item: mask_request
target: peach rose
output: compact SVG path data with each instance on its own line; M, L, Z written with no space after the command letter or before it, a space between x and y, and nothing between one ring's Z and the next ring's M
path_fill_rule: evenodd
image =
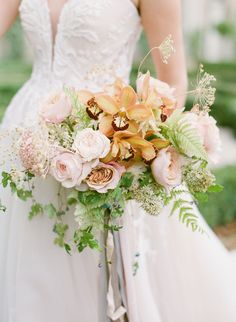
M84 162L90 161L94 159L103 158L109 153L110 149L110 140L103 134L99 131L96 131L92 129L88 128L78 132L74 140L73 147L74 150L80 155Z
M95 190L100 193L105 193L110 189L115 189L119 183L120 180L122 175L125 171L125 168L121 166L114 162L108 163L110 164L99 163L97 167L92 170L86 181L86 182L90 189Z
M70 188L75 187L80 185L83 180L87 177L94 167L98 164L98 160L91 162L83 163L81 157L73 153L69 152L63 152L57 156L52 159L50 170L51 175L58 181L66 188Z
M50 123L56 124L60 123L65 120L65 118L69 116L71 113L72 109L72 105L69 98L67 97L63 91L58 91L50 96L43 104L41 110L41 115L44 121Z
M182 180L181 169L182 163L182 159L181 157L174 148L170 147L165 149L160 150L156 158L155 159L152 163L151 168L153 176L157 183L158 183L163 186L168 190L172 188L181 184Z
M161 98L166 98L170 100L171 101L175 102L176 100L174 96L174 93L175 89L170 87L168 84L155 78L151 77L149 73L145 74L143 74L139 77L138 78L136 83L137 89L137 93L141 96L144 90L144 84L145 78L149 77L149 86L148 86L150 90L154 90L159 94Z

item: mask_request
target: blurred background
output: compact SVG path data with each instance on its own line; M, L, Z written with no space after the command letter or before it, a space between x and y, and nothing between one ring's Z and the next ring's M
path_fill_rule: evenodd
M205 204L200 204L200 208L207 221L220 237L229 249L236 248L236 125L236 12L236 0L183 0L183 22L190 87L194 83L200 63L203 63L206 71L215 75L217 79L216 86L217 90L216 99L212 112L220 127L223 141L223 149L221 161L214 170L216 174L218 182L225 187L222 193L211 196L209 202ZM0 43L0 121L8 104L16 92L29 77L31 72L31 51L22 33L20 23L18 20ZM131 78L133 83L137 74L138 64L148 51L145 35L142 35L137 50ZM143 68L153 70L150 58ZM191 97L186 104L189 109L192 105Z

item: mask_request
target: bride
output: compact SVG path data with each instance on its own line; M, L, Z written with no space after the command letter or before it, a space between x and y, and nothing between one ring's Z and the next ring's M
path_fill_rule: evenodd
M202 220L208 236L192 232L179 223L177 219L168 217L169 209L165 209L159 217L146 216L133 200L126 205L124 227L120 234L121 250L123 262L124 286L120 291L123 307L117 307L113 305L115 301L107 290L106 271L102 255L90 250L70 256L53 244L53 235L49 218L39 216L30 222L27 217L29 205L18 200L6 190L0 187L1 200L7 207L7 213L0 216L0 322L106 322L110 321L151 322L236 322L236 265L233 267L233 258ZM157 46L167 35L172 34L176 45L177 51L168 65L163 65L157 52L153 52L153 59L159 78L175 86L177 98L186 90L186 74L181 25L181 9L180 0L88 0L0 0L0 38L8 30L19 12L24 30L33 48L34 54L34 66L31 78L14 98L8 108L1 129L13 127L20 122L29 123L36 119L39 100L51 90L67 85L99 92L105 85L112 83L116 75L128 82L134 51L142 26L147 34L150 47ZM36 189L39 200L45 203L57 199L56 183L50 180L45 183L38 182ZM134 264L139 265L138 273L134 276L132 268ZM181 98L178 102L180 108L184 102Z

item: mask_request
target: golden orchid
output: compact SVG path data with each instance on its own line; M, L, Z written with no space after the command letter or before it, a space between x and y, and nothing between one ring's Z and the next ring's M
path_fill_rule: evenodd
M174 109L176 105L176 100L173 95L173 89L167 84L159 80L151 78L149 71L144 75L142 75L138 78L137 83L138 94L141 102L151 108L157 120L159 119L163 122L170 116Z
M76 93L79 101L80 102L86 106L86 110L90 118L95 119L93 120L98 120L99 115L103 112L101 108L99 106L96 101L96 94L95 96L92 92L84 90L81 90Z
M135 157L136 156L141 156L144 160L148 162L152 160L156 157L156 150L154 146L151 142L149 142L143 138L139 135L128 131L119 131L114 134L111 149L111 154L113 158L118 158L122 160L129 160Z
M104 114L100 119L101 123L100 129L104 134L108 135L115 131L123 131L128 129L132 132L135 130L137 133L139 127L137 125L141 122L149 119L153 117L152 110L145 105L138 102L138 97L133 88L129 86L126 86L121 89L119 96L115 99L105 94L98 95L96 98L96 101L100 108L103 110Z

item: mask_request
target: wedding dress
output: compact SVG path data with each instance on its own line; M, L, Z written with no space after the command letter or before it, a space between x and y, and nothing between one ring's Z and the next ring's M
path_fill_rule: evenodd
M202 235L194 233L185 227L174 217L169 218L169 209L165 208L159 217L151 217L144 213L135 201L129 201L126 206L123 229L120 233L120 241L123 264L127 314L130 322L236 322L236 266L233 262L233 256L226 250L200 217L208 234ZM134 49L141 30L141 22L136 8L130 0L68 0L61 11L55 40L53 40L51 19L47 0L22 0L20 7L20 14L23 27L34 51L34 66L31 78L13 99L3 120L2 129L12 127L20 123L31 124L36 118L40 99L50 92L65 84L73 87L101 91L105 85L113 82L116 75L128 83ZM54 235L51 221L42 215L29 222L27 216L30 205L20 201L6 190L0 187L0 194L2 201L7 207L7 213L0 216L0 322L108 322L106 296L107 292L106 271L102 254L89 250L70 256L53 243ZM56 184L52 179L45 182L39 181L36 186L37 198L44 203L57 201L57 191ZM138 261L139 268L137 274L133 274L133 265ZM72 223L73 218L72 214L66 219Z

